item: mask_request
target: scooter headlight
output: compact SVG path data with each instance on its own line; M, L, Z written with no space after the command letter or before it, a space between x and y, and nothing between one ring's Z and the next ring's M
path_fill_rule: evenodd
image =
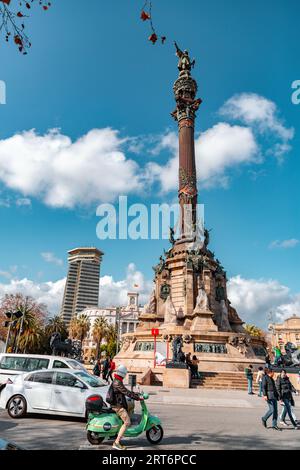
M105 432L106 432L110 431L112 427L111 423L104 423L103 428Z

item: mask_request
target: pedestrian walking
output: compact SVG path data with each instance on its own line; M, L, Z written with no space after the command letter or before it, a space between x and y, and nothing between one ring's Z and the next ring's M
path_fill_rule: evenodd
M279 397L284 406L281 416L281 420L280 424L285 425L283 426L288 426L285 420L287 413L294 429L298 429L297 424L293 416L291 407L295 405L292 393L296 393L296 390L290 381L289 377L287 375L285 370L282 370L276 381L276 385Z
M192 378L199 378L199 362L200 362L195 355L192 357L191 370L192 374Z
M268 348L267 351L265 358L265 364L267 368L270 368L271 364L271 360L269 350Z
M104 360L102 364L102 376L103 380L107 381L107 378L109 370L110 357L108 355Z
M248 393L249 395L253 395L253 366L251 365L249 365L248 368L245 368L245 375L247 379L248 385Z
M262 397L263 389L262 390L263 379L264 375L265 375L263 367L259 367L256 379L256 383L257 383L259 387L259 391L258 396L261 397Z
M95 364L93 371L93 374L98 377L100 377L101 371L101 363L100 359L98 359Z
M268 405L268 410L266 414L261 418L263 426L267 429L267 421L272 415L272 429L279 431L281 431L277 424L278 416L278 402L279 396L274 379L273 380L274 375L273 371L269 369L265 369L265 374L263 378L263 382L262 386L264 398Z
M109 368L107 378L110 378L111 380L112 383L113 381L113 375L112 375L114 372L116 368L116 365L113 359L110 359L109 364Z

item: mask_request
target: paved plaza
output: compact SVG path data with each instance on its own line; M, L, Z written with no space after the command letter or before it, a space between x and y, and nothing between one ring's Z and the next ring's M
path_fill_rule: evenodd
M156 448L151 447L144 436L138 438L124 441L130 449L163 450L183 450L260 449L299 449L300 431L284 428L281 433L270 429L264 429L261 424L260 419L266 407L264 401L256 396L248 396L246 392L210 390L170 390L148 387L148 391L153 394L148 402L151 412L158 415L162 419L165 435L161 445ZM76 419L70 420L66 418L34 415L18 421L10 419L5 411L0 411L0 438L13 441L27 449L63 449L70 450L81 449L92 449L86 439L85 424L84 420ZM93 450L109 450L111 445L110 440ZM296 396L296 415L300 416L300 399Z

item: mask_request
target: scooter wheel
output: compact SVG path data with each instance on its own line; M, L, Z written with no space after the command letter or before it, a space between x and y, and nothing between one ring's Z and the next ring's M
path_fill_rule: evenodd
M90 444L95 445L99 445L104 441L104 437L100 437L98 434L91 431L88 431L87 434L87 438Z
M146 433L147 440L152 444L155 445L160 443L163 438L164 432L163 433L163 428L159 425L156 426L148 430Z

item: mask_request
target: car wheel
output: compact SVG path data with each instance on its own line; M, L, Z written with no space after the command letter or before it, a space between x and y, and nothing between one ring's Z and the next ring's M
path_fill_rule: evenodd
M90 444L95 445L99 445L103 442L105 438L104 437L100 437L99 434L91 431L88 431L87 434L87 438L90 443Z
M16 395L9 400L7 406L7 410L10 417L14 419L18 419L22 418L26 415L27 407L27 403L24 397L20 395Z
M146 433L147 440L152 444L155 445L160 443L163 438L164 432L163 433L163 428L159 425L153 427L149 430Z

